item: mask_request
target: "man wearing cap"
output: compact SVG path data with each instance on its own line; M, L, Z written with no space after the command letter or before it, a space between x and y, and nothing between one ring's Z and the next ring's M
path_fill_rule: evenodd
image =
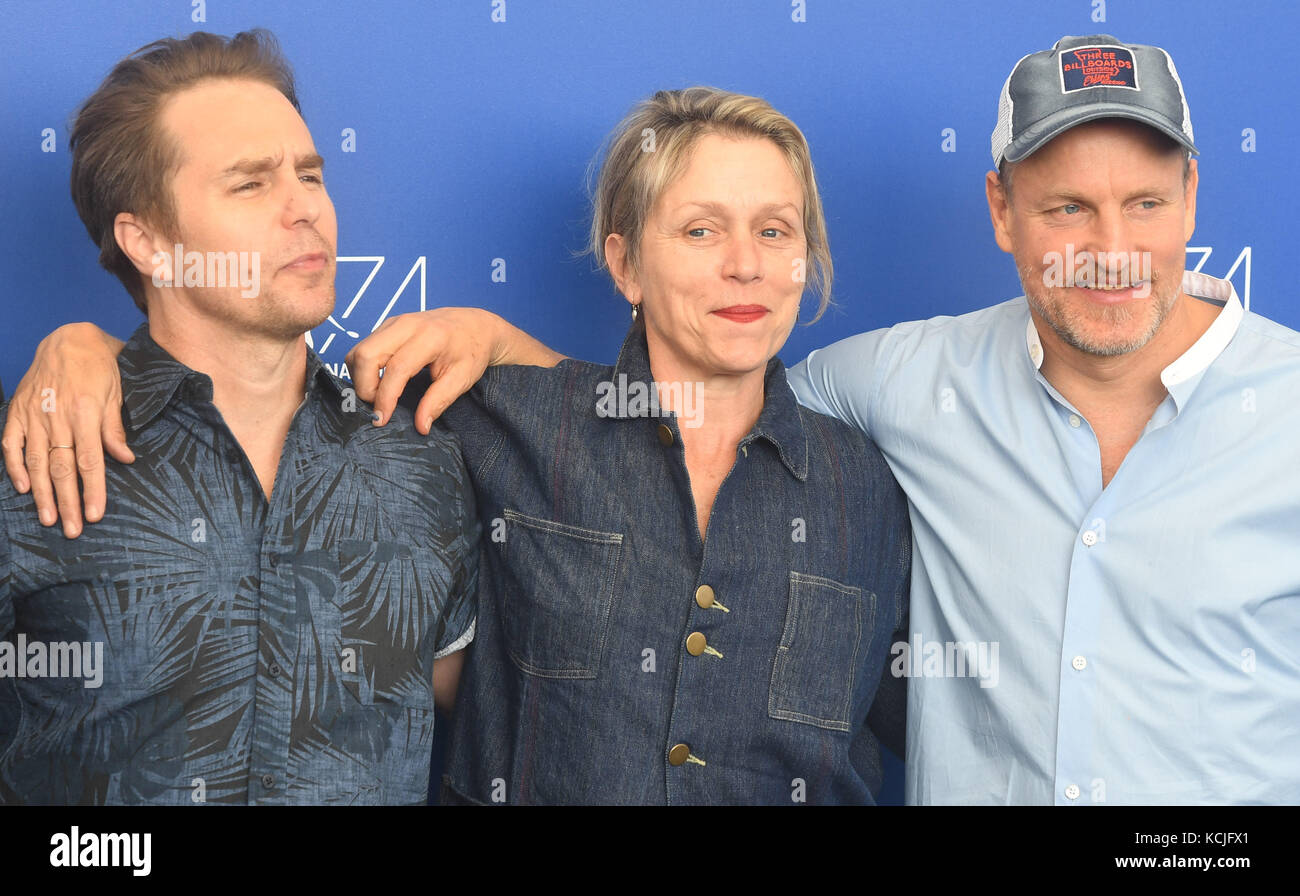
M1101 36L1071 37L1019 61L1003 88L986 190L997 243L1015 259L1026 296L970 314L908 323L850 338L812 354L789 375L802 403L860 426L878 443L910 499L915 539L910 645L896 657L896 671L910 676L906 795L910 803L1297 803L1300 797L1300 589L1300 481L1296 465L1300 433L1300 334L1244 310L1229 282L1182 270L1195 219L1197 172L1190 116L1173 62L1164 50ZM1001 661L994 687L935 659L979 650Z

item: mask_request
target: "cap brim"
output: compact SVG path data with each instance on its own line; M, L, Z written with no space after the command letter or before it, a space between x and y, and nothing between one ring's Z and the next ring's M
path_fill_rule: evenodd
M1019 162L1039 149L1048 142L1071 128L1090 121L1108 118L1122 118L1140 122L1156 129L1195 154L1200 154L1195 146L1179 128L1158 113L1130 105L1101 103L1074 108L1063 109L1032 125L1007 147L1003 154L1004 159L1011 162Z

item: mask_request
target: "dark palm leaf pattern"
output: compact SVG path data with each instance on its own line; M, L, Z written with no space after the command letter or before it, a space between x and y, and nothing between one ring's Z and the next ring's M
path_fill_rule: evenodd
M74 542L38 524L31 499L0 484L0 640L103 643L103 684L98 689L72 678L0 678L0 803L422 803L427 787L433 721L432 660L472 638L478 533L472 495L455 440L443 430L421 437L401 411L383 430L370 426L369 409L310 357L308 398L294 419L270 501L211 401L211 381L172 360L140 329L121 356L126 425L137 460L132 466L109 464L109 512Z

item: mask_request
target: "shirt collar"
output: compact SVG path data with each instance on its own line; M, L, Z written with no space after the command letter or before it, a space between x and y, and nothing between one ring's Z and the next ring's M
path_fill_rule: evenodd
M744 448L757 438L764 438L775 448L782 462L796 479L805 482L808 472L808 446L800 408L787 381L783 363L775 356L767 364L764 383L764 404L759 418L751 432L741 440L738 446ZM613 370L613 381L616 388L618 383L653 383L643 320L637 320L632 323ZM606 416L612 419L628 419L634 415L628 413L627 403L610 401Z
M1161 372L1161 381L1180 406L1191 393L1200 377L1225 349L1235 334L1244 315L1244 310L1230 282L1197 272L1185 271L1181 284L1182 291L1189 296L1208 299L1217 304L1222 303L1223 307L1219 314L1197 341ZM1035 368L1039 369L1043 360L1043 351L1033 318L1029 315L1026 327L1026 344L1029 357Z
M146 321L138 327L119 355L118 360L122 383L125 424L130 432L139 433L180 394L180 400L195 403L212 402L213 388L211 378L178 362L154 341ZM343 386L331 376L313 350L307 349L307 389L324 387L341 396Z

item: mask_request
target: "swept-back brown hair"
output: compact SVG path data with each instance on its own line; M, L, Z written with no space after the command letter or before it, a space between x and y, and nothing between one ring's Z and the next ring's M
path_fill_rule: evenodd
M142 276L115 241L114 220L119 213L128 212L174 236L177 231L177 216L170 181L182 162L177 143L164 132L159 121L161 109L171 96L210 79L243 79L263 82L279 91L301 113L291 69L271 32L256 28L228 37L198 31L184 38L167 38L148 44L117 63L96 91L81 106L74 117L69 142L72 158L71 191L74 204L90 236L100 249L99 263L122 282L141 311L146 311Z

